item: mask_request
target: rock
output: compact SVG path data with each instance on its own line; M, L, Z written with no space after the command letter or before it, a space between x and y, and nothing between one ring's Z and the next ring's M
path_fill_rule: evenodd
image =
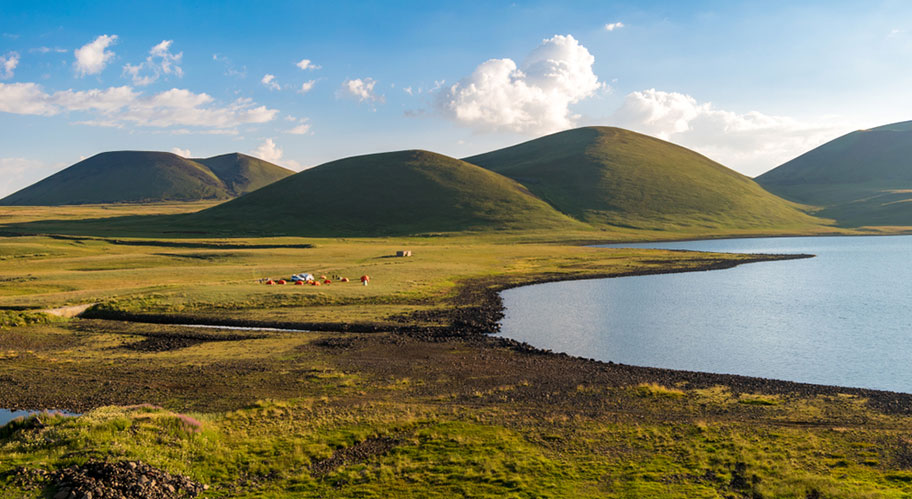
M47 475L58 491L53 497L59 499L168 499L178 497L194 497L204 490L205 486L181 475L171 474L138 461L111 462L91 460L80 466L72 466Z

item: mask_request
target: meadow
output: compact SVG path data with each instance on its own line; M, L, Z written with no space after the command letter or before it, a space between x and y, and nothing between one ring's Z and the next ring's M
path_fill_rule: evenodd
M721 268L779 257L586 247L585 242L661 238L657 233L603 231L486 233L400 238L175 238L69 233L24 234L9 227L0 244L0 408L65 409L83 414L79 418L41 415L0 429L0 497L46 497L55 493L53 484L26 480L27 470L55 470L94 458L139 460L208 485L205 497L643 497L902 497L912 493L912 398L908 395L603 363L546 352L484 334L498 316L495 290L540 281ZM57 210L23 209L8 216L10 225L58 217L60 227L103 208L76 207L58 216ZM267 286L258 281L304 272L352 279L321 286ZM312 332L203 329L174 324L181 321L295 327ZM85 318L67 319L43 312L54 307L94 304ZM123 206L117 214L142 214L144 210ZM362 273L372 276L369 287L356 282ZM158 206L163 212L178 213L180 206ZM413 257L392 256L406 248ZM668 238L694 235L663 232Z

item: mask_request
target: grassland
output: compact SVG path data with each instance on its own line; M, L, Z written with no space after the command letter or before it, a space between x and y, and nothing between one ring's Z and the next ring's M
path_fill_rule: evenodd
M868 225L912 225L912 212L909 193L912 188L912 175L909 168L909 158L912 153L912 131L908 121L871 129L854 131L820 146L756 178L757 182L771 192L784 198L818 207L817 215L835 220L842 226L853 227Z
M476 331L497 317L489 302L492 290L534 281L718 268L764 257L651 250L607 249L578 246L583 241L689 236L685 233L629 231L525 232L404 238L128 238L120 236L25 235L0 238L0 308L7 318L0 332L0 408L71 409L85 414L77 418L39 417L0 430L0 497L44 497L52 492L18 481L20 468L53 470L93 458L137 459L210 485L207 497L873 497L901 497L912 494L912 398L906 395L608 364L542 352ZM335 325L330 331L304 333L197 329L183 326L94 319L62 319L40 313L41 309L97 302L99 314L166 318ZM370 286L337 282L323 286L265 286L256 280L304 271L355 278L365 273L373 277ZM50 212L33 209L11 214L11 223L49 217ZM413 250L413 258L391 257L399 249ZM356 325L374 332L337 332ZM63 215L79 218L77 208Z
M503 149L464 159L514 179L563 213L596 226L631 227L639 229L726 231L734 229L797 230L814 230L830 221L808 216L805 207L771 195L752 180L689 149L649 136L614 127L586 127L557 133Z
M187 159L172 153L148 151L117 151L97 154L0 200L0 205L66 205L96 203L125 203L181 201L185 202L216 199L221 200L229 199L254 190L292 174L292 171L253 157L237 153L202 159Z

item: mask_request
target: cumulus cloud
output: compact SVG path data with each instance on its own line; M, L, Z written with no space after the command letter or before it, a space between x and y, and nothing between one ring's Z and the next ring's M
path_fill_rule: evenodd
M360 102L377 102L384 103L385 97L381 95L377 95L374 91L376 82L373 78L362 78L345 80L342 85L342 94L356 98Z
M172 147L171 152L179 156L186 158L190 158L191 156L191 151L188 149L182 149L178 147Z
M611 23L605 24L604 28L605 30L610 32L625 27L625 25L621 22L613 22L615 23Z
M275 76L271 74L265 74L261 80L262 84L271 90L280 90L281 88L279 84L275 80Z
M297 63L296 62L296 66L302 70L316 70L321 68L321 66L313 64L312 60L307 59L303 59Z
M8 79L13 77L15 68L16 68L19 62L19 54L16 52L8 52L8 53L0 57L0 79Z
M283 154L283 150L276 145L272 138L268 138L254 150L249 153L253 156L269 162L276 163L282 159Z
M114 44L118 38L117 35L101 35L94 40L79 48L74 51L75 59L74 66L78 74L81 76L100 73L115 55L113 51L105 50L110 46Z
M304 168L299 162L289 159L283 159L283 150L277 146L272 138L268 138L255 149L249 152L250 155L272 163L280 164L295 170L299 171Z
M183 74L182 68L177 64L180 64L183 54L182 52L175 54L169 50L174 40L164 40L151 48L148 56L145 61L137 65L126 64L123 68L123 74L131 77L134 85L141 86L149 85L157 80L163 75L174 75L181 78Z
M512 59L491 59L478 66L472 74L438 93L437 106L444 114L460 123L482 130L503 130L534 134L551 132L572 127L578 116L572 114L569 106L591 96L604 85L591 70L595 59L591 53L570 35L557 35L544 41L518 66Z
M48 93L35 83L0 83L0 111L16 114L50 116L73 111L93 112L94 118L79 123L100 126L123 126L127 124L151 127L189 126L212 129L230 128L243 124L262 123L270 121L277 115L277 110L255 105L250 99L238 99L228 105L220 106L214 104L214 99L207 94L174 88L159 93L146 95L128 86L114 87L81 91L67 90Z
M700 102L686 94L651 89L628 94L622 105L613 115L612 122L620 126L651 135L691 148L719 162L750 176L755 176L829 140L847 131L845 124L836 119L812 123L804 122L789 117L769 115L754 111L739 113L715 108L710 102Z
M300 121L300 124L286 131L285 133L297 135L304 135L310 133L311 125L307 123L308 119L303 117Z
M316 80L311 80L303 83L298 91L298 93L303 94L305 94L311 90L314 86L316 82Z

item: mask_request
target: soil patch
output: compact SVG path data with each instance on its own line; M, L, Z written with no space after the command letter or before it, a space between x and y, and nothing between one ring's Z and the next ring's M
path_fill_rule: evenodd
M351 446L338 450L329 458L315 462L311 467L311 475L316 478L324 476L330 473L340 467L364 462L376 456L382 455L387 453L400 443L400 439L388 437L373 437Z

